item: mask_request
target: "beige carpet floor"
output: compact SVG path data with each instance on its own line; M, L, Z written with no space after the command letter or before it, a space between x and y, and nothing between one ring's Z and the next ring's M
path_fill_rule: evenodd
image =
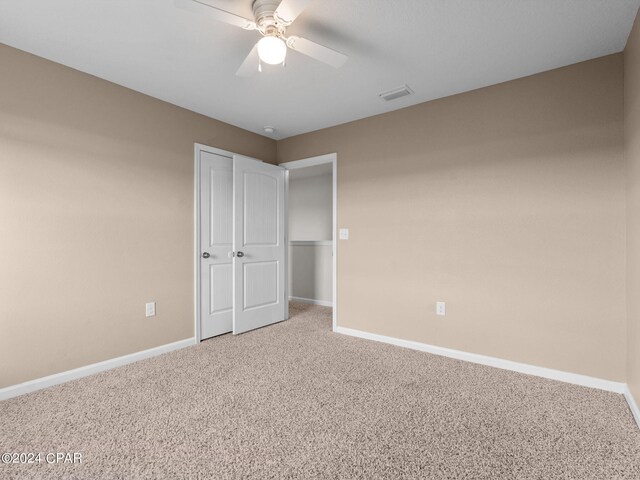
M330 309L293 304L291 320L236 337L226 335L195 346L0 403L0 452L82 452L82 464L0 465L0 478L163 479L199 478L204 479L358 478L483 479L640 479L640 433L622 396L463 362L332 333Z

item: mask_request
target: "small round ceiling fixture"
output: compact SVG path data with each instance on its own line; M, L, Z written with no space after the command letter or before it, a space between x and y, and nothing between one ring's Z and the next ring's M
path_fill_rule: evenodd
M275 133L276 131L276 129L274 127L270 126L267 126L263 127L263 130L266 134L271 135Z

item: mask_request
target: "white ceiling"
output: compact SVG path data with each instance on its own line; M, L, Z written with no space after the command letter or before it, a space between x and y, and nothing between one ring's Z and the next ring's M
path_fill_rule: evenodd
M276 139L299 134L602 56L623 50L635 16L640 0L315 0L288 30L349 55L348 63L336 70L290 50L286 68L269 66L251 78L239 78L233 75L259 36L255 33L210 20L175 8L172 0L0 0L0 38L1 42L262 135L265 124L277 127ZM251 0L208 0L221 8L251 18ZM379 92L407 83L416 94L386 104L378 98Z

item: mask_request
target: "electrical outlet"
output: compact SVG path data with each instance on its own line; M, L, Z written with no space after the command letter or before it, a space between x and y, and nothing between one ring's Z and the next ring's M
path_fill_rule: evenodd
M339 239L342 240L348 240L349 238L349 229L347 228L341 228L339 231Z
M445 302L439 301L437 302L436 303L436 314L439 316L445 316L446 314L446 306Z
M146 317L151 317L156 315L156 303L154 302L150 302L152 303L146 303Z

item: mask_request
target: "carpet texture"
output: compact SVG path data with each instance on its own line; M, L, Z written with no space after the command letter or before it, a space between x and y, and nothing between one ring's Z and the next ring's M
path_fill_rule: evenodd
M236 337L227 335L181 350L0 403L0 452L81 452L82 464L0 465L0 478L165 479L197 478L208 479L356 478L377 479L640 479L640 433L622 396L331 333L331 309L292 303L291 320Z

